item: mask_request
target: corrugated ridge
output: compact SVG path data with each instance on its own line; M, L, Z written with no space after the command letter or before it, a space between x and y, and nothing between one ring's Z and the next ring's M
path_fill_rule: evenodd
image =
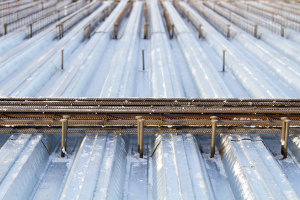
M124 135L125 144L125 148L129 150L126 157L127 160L126 171L124 189L123 199L137 199L135 200L144 199L148 199L147 195L149 186L148 177L148 170L149 164L148 166L149 156L149 145L151 145L151 142L148 137L149 136L153 137L153 135L145 135L144 142L144 147L143 151L144 155L141 159L137 150L137 135Z
M254 192L250 184L247 180L247 178L245 172L243 171L243 167L239 160L238 156L235 152L234 148L231 144L230 137L226 135L221 135L219 138L217 134L216 145L218 146L222 159L223 164L230 184L233 192L236 199L245 199L249 200L252 199L256 199Z
M193 80L198 89L201 94L201 97L207 98L208 97L233 97L230 90L223 84L218 83L211 80L211 77L214 77L219 80L223 80L220 75L206 53L199 44L196 39L192 34L186 24L175 9L173 5L169 2L164 4L171 15L171 17L175 23L175 31L177 35L177 39L183 53L188 64L187 66L193 76Z
M107 139L107 135L96 135L94 146L93 153L91 157L88 169L82 186L81 187L81 192L79 198L80 199L92 199L95 188L98 181L97 177L99 176L100 168L102 164L103 157Z
M159 144L153 157L153 193L154 199L215 199L211 184L207 174L206 167L201 154L194 138L192 135L177 136L167 134L169 135L157 136L156 141L156 146Z
M67 154L65 158L61 158L61 149L60 145L57 146L55 150L50 157L47 166L44 171L44 174L40 176L40 180L36 185L34 191L31 195L30 199L44 199L46 196L50 199L59 199L63 190L69 174L77 152L83 139L83 135L68 135L67 146Z
M181 186L179 180L179 175L177 167L175 154L174 150L173 137L171 134L166 134L162 136L162 141L160 145L160 147L162 151L159 156L160 158L161 156L163 166L162 167L164 172L163 176L165 176L166 189L166 193L165 196L159 196L159 199L167 198L168 199L182 199L181 192ZM159 166L162 163L158 163Z
M93 198L96 199L119 199L122 197L124 184L125 169L127 169L122 166L126 166L126 158L125 143L121 135L109 135L107 140L106 147L101 167L100 166L100 171L96 188Z
M300 136L296 135L291 135L289 138L289 149L293 155L296 159L299 164L300 162Z
M175 154L175 160L177 168L178 174L178 180L180 184L180 188L181 198L184 199L188 199L190 200L195 199L194 188L192 184L192 175L189 170L192 166L188 159L187 158L186 153L191 153L188 151L186 151L186 147L184 144L184 140L186 139L183 135L175 136L177 135L172 135L173 143L173 147Z
M1 184L3 180L9 171L9 170L16 160L20 154L20 153L27 144L29 140L29 138L33 135L16 134L12 134L14 135L11 135L5 144L1 147L0 152L0 182Z
M291 184L287 178L284 172L280 167L278 163L265 146L262 141L253 141L253 146L262 160L262 161L267 168L268 169L275 180L280 189L287 198L288 199L299 199L299 195L298 197L297 194L294 190ZM280 196L276 196L277 199Z
M299 164L295 158L292 154L290 150L288 153L288 157L285 159L283 159L283 155L281 153L281 140L280 142L281 135L263 135L259 136L263 139L263 142L268 148L270 156L267 156L264 156L267 158L266 162L265 162L267 166L269 163L270 157L271 156L274 156L274 159L271 160L270 165L273 161L272 160L276 159L277 163L280 167L280 169L284 172L277 172L277 175L280 174L279 178L284 177L288 179L289 180L284 180L283 179L282 184L290 184L293 188L299 197L300 197L300 189L299 185L300 181L300 169ZM292 147L294 145L291 143L289 143L289 147ZM299 152L300 148L298 148ZM293 138L293 136L290 137Z
M118 148L116 153L113 167L112 172L110 179L110 184L108 192L108 199L121 199L123 195L124 185L124 179L126 171L126 168L125 168L127 160L126 157L125 142L122 136L118 136L117 145Z
M152 76L151 81L152 79L153 95L155 97L182 97L183 93L182 85L180 84L180 80L175 67L171 52L171 47L166 34L162 18L159 12L158 1L152 1L150 5L150 18L152 30L151 43L151 56Z
M26 147L21 153L10 170L0 186L0 197L3 199L23 199L29 198L30 194L31 194L34 187L38 181L40 176L45 168L48 161L49 155L48 151L43 144L42 139L49 140L53 140L53 142L48 142L53 145L58 138L54 135L43 135L37 134L39 135L33 135Z
M203 135L202 134L198 135L192 135L194 136L196 141L197 141L199 153L201 152L207 171L211 186L215 196L215 199L223 200L224 199L235 199L231 188L221 159L221 154L220 156L219 151L216 151L214 157L210 159L211 151L211 134L207 134Z
M270 154L264 145L261 140L238 136L227 136L221 135L218 144L220 150L223 157L223 163L236 198L241 199L248 199L252 198L259 199L264 199L268 198L273 199L297 199L299 198L290 183L285 176L283 171L276 162L274 157Z
M198 145L193 135L189 134L187 134L182 136L184 139L184 144L186 155L187 160L189 167L189 171L193 186L193 190L195 194L196 199L215 199L215 197L211 184L210 180L207 173L207 166L206 166Z
M94 142L95 135L88 135L84 137L78 150L71 170L69 174L66 182L60 199L65 199L65 198L69 199L72 198L77 199L79 194L79 188L74 185L77 181L82 183L84 179L84 175L85 175L92 151L93 144L89 144ZM81 166L83 168L79 169L78 169L78 165L82 164L80 163L84 163L87 165ZM91 151L87 154L91 154L88 156L81 155L84 154L87 150ZM79 173L78 170L83 171L84 172Z
M260 153L259 155L254 144L255 143L259 142L260 141L256 141L252 142L251 140L241 140L241 145L244 150L246 156L254 171L258 177L264 188L268 194L271 199L275 199L277 198L282 199L286 199L286 197L279 186L279 185L274 178L271 173L271 169L267 167L261 158L261 157ZM292 191L294 190L291 187ZM275 166L271 166L269 167L273 167Z
M154 151L155 151L152 157L152 161L153 189L153 199L164 199L159 197L165 197L167 192L166 189L166 184L165 175L164 177L165 172L163 166L163 152L162 143L163 137L162 135L158 135L155 139L153 152Z
M101 164L103 146L105 146L105 140L106 136L92 134L94 135L86 135L82 142L82 143L78 151L66 184L65 183L64 191L62 195L61 199L78 199L82 198L81 195L88 197L87 199L91 198L93 194L96 183L90 175L93 170L93 177L97 177L97 173ZM87 182L89 183L89 187L86 187ZM97 170L94 169L97 168Z

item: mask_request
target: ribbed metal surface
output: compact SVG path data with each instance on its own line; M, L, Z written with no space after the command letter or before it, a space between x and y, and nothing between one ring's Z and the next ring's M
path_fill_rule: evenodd
M300 179L299 164L297 160L300 150L299 146L300 140L299 135L291 135L290 140L288 159L282 160L282 155L274 154L273 150L280 151L280 138L272 134L260 138L258 134L248 135L230 135L220 134L217 138L217 150L214 158L210 158L210 135L192 135L187 129L185 134L179 135L172 134L154 135L148 135L144 141L144 157L140 159L137 150L137 139L135 135L98 134L76 135L68 134L67 153L65 158L60 158L60 144L59 135L46 135L36 134L32 135L20 134L14 134L9 138L4 138L6 141L0 150L1 168L1 194L4 199L18 199L27 198L37 199L44 198L46 194L53 199L140 199L163 199L167 198L176 199L261 199L269 198L299 199L300 191L297 187ZM293 169L297 173L292 173L289 169ZM0 134L0 139L6 135ZM277 141L273 145L272 141Z
M225 170L228 175L229 182L233 187L234 194L237 199L264 199L268 198L279 199L298 199L299 197L285 175L283 171L276 162L276 160L267 149L260 137L242 137L238 136L234 137L228 136L221 136L218 146L220 148L223 159Z
M111 16L91 38L82 43L82 30L87 24L77 26L52 46L53 38L37 35L18 46L18 41L6 52L2 48L1 67L1 96L21 96L21 98L0 97L0 199L171 199L300 199L300 108L298 72L297 65L293 66L294 52L282 52L285 57L269 55L271 51L263 45L254 46L266 41L262 39L252 42L246 36L228 40L219 35L186 3L181 2L177 5L185 9L185 14L200 29L202 40L195 36L195 32L178 14L171 2L164 1L164 14L168 13L168 22L173 20L176 37L169 41L166 34L162 14L157 2L151 1L149 8L150 16L150 40L140 41L141 2L134 2L131 17L120 26L120 40L110 40L114 20L127 2L121 1ZM282 125L281 116L291 120L288 142L288 156L284 159L280 152L281 144L280 137ZM145 120L144 154L142 159L137 151L137 114ZM70 115L65 157L61 157L61 120L66 115ZM136 96L173 97L166 98L28 98L24 96L87 96L116 97ZM216 137L216 151L214 157L210 158L212 131L211 116L217 116ZM226 72L219 73L220 59L219 53L226 48ZM136 51L145 50L145 70L139 71L140 63ZM56 52L64 48L65 64L63 69L59 69L61 58ZM258 99L218 98L210 97L253 97ZM108 7L106 3L96 12L100 13ZM204 97L210 98L172 98L185 96ZM247 40L246 47L240 40ZM209 9L201 5L204 11ZM278 99L270 97L283 97Z

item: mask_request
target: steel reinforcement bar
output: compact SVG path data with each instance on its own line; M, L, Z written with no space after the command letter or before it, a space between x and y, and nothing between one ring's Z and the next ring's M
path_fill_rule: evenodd
M44 16L50 13L55 11L56 9L56 4L52 5L50 5L50 6L37 11L37 12L32 13L29 15L24 16L8 23L6 23L3 25L3 29L4 35L9 34L7 33L12 32L17 29L21 27L34 21L39 18Z
M65 19L56 24L57 34L57 38L60 39L64 37L65 33L71 29L74 26L81 20L85 17L89 15L93 12L102 4L102 0L97 0L99 1L94 1L73 13Z
M230 38L230 25L224 22L211 13L209 12L208 12L207 8L204 7L202 3L197 2L193 0L189 0L189 2L193 8L195 8L199 13L202 16L211 24L221 32L225 37Z
M13 2L7 2L6 5L2 3L0 6L0 17L2 17L6 15L8 15L12 13L19 12L17 11L33 6L31 5L36 5L40 3L36 2L28 1L27 2L25 1L19 2L21 1L17 1ZM1 20L0 21L2 24Z
M47 106L0 106L0 112L17 113L100 113L127 114L162 114L166 113L181 114L266 114L289 115L300 114L300 107L286 107L280 107L250 106L187 106L147 106L73 106L51 106L45 105Z
M300 30L300 22L297 21L275 13L258 7L254 5L248 4L247 5L239 3L236 3L237 6L259 16L261 16L274 22L282 25L291 29L299 32Z
M232 12L217 4L217 2L211 3L213 2L204 2L204 5L208 7L231 22L236 25L240 28L257 38L258 38L257 32L258 27L257 24L255 24L240 17Z
M123 128L114 128L110 129L106 128L97 128L93 127L87 128L72 128L68 127L68 134L137 134L137 130L135 126L135 128L121 127ZM152 128L144 128L144 134L211 134L211 128L191 129L187 128L182 129ZM275 134L281 134L282 130L280 129L247 129L237 128L233 129L227 128L217 128L216 131L217 134ZM11 134L13 133L32 134L37 133L42 134L40 133L47 134L58 134L62 132L61 128L4 128L0 128L0 133L7 133ZM291 129L289 134L300 134L300 129Z
M273 21L257 15L247 11L248 10L244 10L232 3L224 2L220 2L220 5L227 9L228 9L256 24L262 26L267 29L271 31L284 37L284 31L285 27L282 25Z
M38 97L0 97L0 106L5 106L9 105L14 106L24 106L28 105L30 106L35 105L40 106L55 105L59 105L63 106L68 105L72 106L73 105L117 105L121 106L126 105L138 105L136 106L145 105L159 105L163 106L170 105L168 106L179 105L196 105L201 106L214 105L243 106L241 105L250 106L272 106L289 107L293 106L298 107L300 106L300 99L251 99L243 98L245 99L235 98L84 98L86 97L78 98L68 98L60 97L56 98Z
M54 22L59 20L66 16L71 14L85 6L86 2L84 1L77 1L58 10L51 13L28 24L27 25L28 30L27 32L27 36L28 38L33 36L33 35Z
M188 11L182 6L181 6L177 0L173 0L173 3L175 7L179 12L182 16L186 17L188 21L192 21L191 22L194 26L197 30L198 29L199 34L198 34L199 36L197 37L201 38L202 36L202 31L203 27L201 23L199 23L197 19L192 16L189 15L189 11Z
M68 123L71 132L78 133L84 132L88 133L91 130L98 129L99 133L107 131L120 132L125 133L137 125L136 115L145 120L144 124L151 133L155 133L154 129L168 128L162 131L181 133L187 128L196 133L204 133L211 125L211 119L218 119L217 126L218 128L217 133L221 130L225 133L252 133L254 129L259 133L279 133L282 126L282 117L287 117L291 122L290 124L292 132L298 133L297 129L300 128L300 99L194 99L172 98L168 99L140 98L0 98L0 132L4 132L8 133L25 131L26 133L45 132L57 132L62 123L58 120L68 116Z

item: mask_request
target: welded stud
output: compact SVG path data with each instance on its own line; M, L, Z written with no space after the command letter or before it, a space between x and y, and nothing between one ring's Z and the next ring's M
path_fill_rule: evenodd
M146 120L142 119L140 119L138 120L139 126L139 130L138 130L140 138L139 136L139 143L140 151L139 149L140 158L143 158L143 151L144 135L144 121Z
M65 119L62 119L60 120L62 123L62 135L61 140L62 138L61 143L61 157L65 157L66 152L67 136L67 130L68 126L67 128L68 124L67 121L69 120Z
M143 66L143 70L145 70L145 66L144 57L144 48L142 51L142 56Z
M64 61L63 54L64 50L62 48L61 50L61 69L63 69L64 65Z
M91 36L91 24L89 24L89 30L88 37L90 40Z
M142 119L142 116L137 116L135 117L137 120L137 135L138 147L138 151L140 154L140 134L139 129L140 131L140 125L139 120Z
M227 25L227 38L230 38L230 25Z
M116 22L114 25L114 39L117 39L118 35L118 25Z
M147 23L145 24L144 25L144 39L148 39L148 23Z
M218 120L213 119L212 121L211 119L212 127L212 131L211 146L211 154L210 158L213 158L215 153L215 146L216 130L216 124Z
M203 37L202 36L202 26L203 25L199 24L199 31L198 29L199 33L199 38Z
M223 50L223 72L225 72L225 52L227 51Z
M32 23L30 23L30 37L34 36L33 35L32 30Z
M61 25L61 38L63 38L64 34L64 27L62 23Z
M283 117L281 118L282 122L282 127L281 142L280 140L281 144L281 154L284 155L283 151L284 147L285 135L285 129L286 125L285 120L289 118L286 117Z
M258 25L254 25L254 37L257 38L258 38Z
M5 23L3 24L4 30L4 35L8 34L7 33L7 23Z
M170 38L171 40L174 36L174 24L172 24L171 27L171 33Z
M281 25L281 36L284 37L284 27L285 26Z
M291 122L291 120L286 119L285 122L285 139L284 144L283 155L284 153L283 158L287 158L288 144L289 130L289 126Z

